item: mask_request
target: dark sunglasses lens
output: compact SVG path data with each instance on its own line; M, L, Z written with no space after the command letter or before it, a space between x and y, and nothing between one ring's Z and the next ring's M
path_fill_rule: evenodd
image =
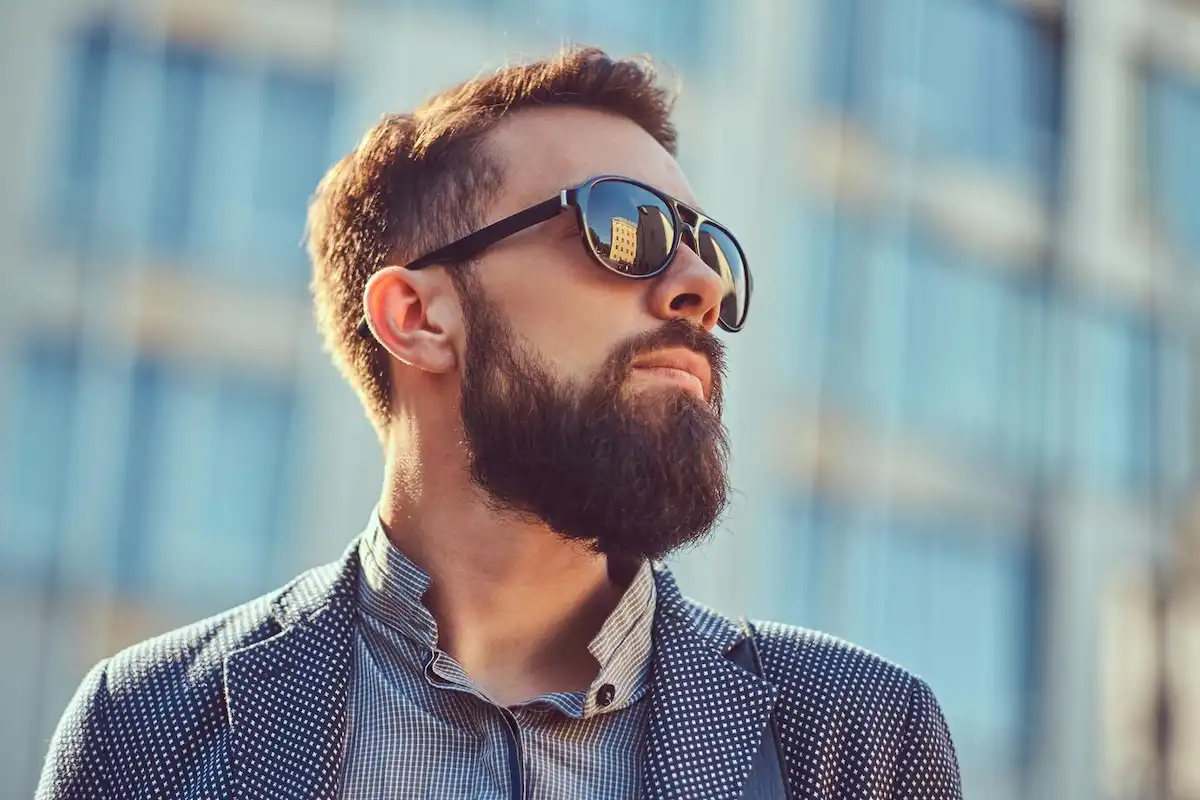
M699 253L703 261L721 277L727 289L720 306L719 319L727 327L737 329L744 323L748 302L747 269L742 252L731 235L723 229L707 222L701 225L699 232Z
M675 236L672 214L666 203L651 192L634 185L618 181L602 181L592 186L588 199L586 212L587 234L598 255L614 270L636 277L652 275L662 270L667 262Z

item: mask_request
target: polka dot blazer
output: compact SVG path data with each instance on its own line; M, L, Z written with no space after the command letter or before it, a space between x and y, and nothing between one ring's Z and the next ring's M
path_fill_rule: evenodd
M45 800L117 798L337 798L356 612L357 542L339 561L303 574L284 588L223 614L132 647L98 664L85 678L53 737L36 796ZM962 797L950 732L926 683L871 653L828 636L783 624L758 623L763 676L751 675L725 656L743 635L740 625L682 597L667 569L655 570L659 601L654 626L654 666L643 792L644 798L740 798L754 757L773 717L794 798L893 798L943 800Z

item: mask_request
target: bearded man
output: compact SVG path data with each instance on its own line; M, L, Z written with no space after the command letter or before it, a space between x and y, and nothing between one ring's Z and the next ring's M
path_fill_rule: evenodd
M746 324L752 284L747 259L734 233L701 209L677 161L670 97L646 65L576 48L544 61L510 67L443 92L412 113L384 117L322 180L310 209L309 238L317 318L330 350L379 433L387 462L380 502L343 557L250 604L107 658L89 674L57 729L38 793L43 798L738 798L959 798L958 770L948 730L928 685L894 665L832 637L781 624L733 621L684 599L661 559L711 532L726 506L728 440L720 415L725 363L715 327L734 334Z

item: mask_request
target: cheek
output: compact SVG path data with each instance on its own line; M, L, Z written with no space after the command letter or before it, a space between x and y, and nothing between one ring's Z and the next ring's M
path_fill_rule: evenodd
M522 339L535 348L541 358L561 376L581 381L590 379L607 360L620 343L650 327L643 296L648 287L607 274L592 264L560 263L552 265L527 265L523 280L510 273L496 294L508 320Z

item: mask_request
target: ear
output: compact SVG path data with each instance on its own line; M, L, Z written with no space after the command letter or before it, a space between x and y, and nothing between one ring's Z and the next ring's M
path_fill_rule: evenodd
M458 348L463 328L460 310L449 285L449 281L441 270L410 270L397 266L389 266L379 270L369 279L364 291L363 302L365 317L373 335L393 357L407 365L432 373L447 373L458 364Z

